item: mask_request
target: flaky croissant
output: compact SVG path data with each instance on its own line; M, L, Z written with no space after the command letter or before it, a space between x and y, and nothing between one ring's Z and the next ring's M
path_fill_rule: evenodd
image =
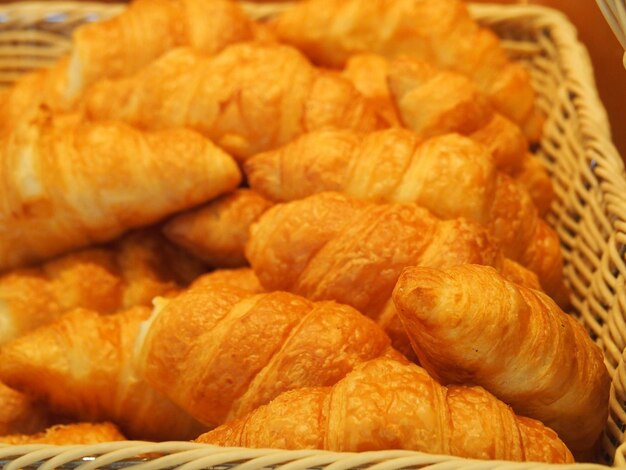
M49 423L49 418L46 410L32 399L28 396L13 389L0 382L0 436L18 433L32 434L43 430Z
M536 273L545 290L563 303L567 303L567 292L563 284L563 264L558 236L539 216L528 194L510 178L496 170L485 148L460 135L452 134L432 138L424 141L408 130L396 128L363 135L348 130L322 131L306 134L283 148L256 156L246 161L245 170L251 187L271 200L288 201L325 191L341 191L355 198L380 202L416 203L443 219L464 217L484 225L492 236L500 243L506 256L521 263Z
M231 268L243 266L247 264L244 254L244 248L248 238L248 232L250 225L258 219L273 203L252 190L240 188L213 201L202 207L177 216L164 225L163 232L168 239L184 248L213 267Z
M299 52L290 47L277 44L242 43L231 46L214 57L201 56L189 49L178 49L167 54L131 77L118 80L104 80L95 85L85 96L85 109L90 117L119 119L144 127L157 129L180 126L190 127L202 133L240 160L259 152L277 147L308 131L324 128L347 128L368 131L379 126L379 119L367 100L359 94L350 82L337 75L314 68Z
M51 427L40 433L34 434L17 434L0 436L0 444L20 445L31 444L74 445L85 445L124 440L126 439L112 423L102 423L98 424L90 423L77 423L66 425L58 425Z
M296 201L277 205L267 211L251 228L249 241L246 247L246 255L263 287L269 291L276 290L290 291L313 300L331 300L350 305L379 323L389 334L395 348L406 354L412 351L390 301L392 291L403 268L414 265L420 265L436 267L470 263L492 265L508 273L514 263L504 259L502 253L492 241L482 226L464 219L439 220L426 210L414 204L377 204L360 201L338 193L321 193ZM519 282L533 277L518 274L525 269L516 265L514 275Z
M0 351L0 377L6 384L40 399L57 413L83 421L113 421L129 438L150 440L189 439L207 429L154 389L138 376L133 356L133 347L139 332L141 322L150 316L150 309L146 307L135 307L121 313L105 316L83 309L74 310L53 323L3 345Z
M352 308L332 302L313 302L286 292L276 292L253 295L250 291L214 280L210 283L197 284L173 298L155 301L156 307L138 342L139 362L143 376L148 383L168 396L191 415L209 426L217 425L238 417L270 401L284 391L305 386L322 386L334 384L359 363L386 354L395 355L399 353L390 350L390 341L383 331L370 320Z
M265 292L254 272L250 267L245 268L229 269L219 269L199 277L192 283L190 287L203 287L217 283L230 285L247 291L253 294Z
M458 71L471 77L499 111L520 125L530 139L537 140L540 136L543 119L534 102L535 95L530 82L530 75L522 65L510 61L495 34L477 24L470 16L465 4L459 0L398 0L391 3L385 0L307 0L298 3L281 14L276 21L276 31L280 39L301 49L318 64L341 68L352 54L370 52L390 57L405 56L428 61L441 67Z
M85 122L76 114L55 117L45 114L35 120L22 123L0 145L0 271L44 259L96 242L109 241L131 228L150 224L178 211L209 200L236 187L240 180L240 173L234 160L197 133L184 129L155 132L142 132L118 122Z
M514 408L516 412L540 420L555 430L574 453L592 448L606 422L610 380L601 352L574 318L562 312L546 294L508 282L490 267L465 265L442 270L419 267L407 268L399 278L393 297L402 322L422 365L435 376L447 383L471 382L482 386Z
M423 61L402 58L387 62L387 81L401 120L406 127L425 137L452 132L458 132L487 147L494 160L496 166L512 176L525 187L542 215L549 210L554 194L549 174L528 151L528 143L518 126L494 110L487 97L476 86L472 81L460 74L450 71L440 70ZM528 177L528 172L531 165L533 177Z
M77 28L73 35L73 46L69 66L68 97L73 98L78 96L99 79L121 77L130 75L173 48L187 46L206 54L215 54L231 43L253 39L253 25L235 1L226 0L134 0L124 12L109 20L87 24Z
M442 387L420 367L394 360L381 358L362 364L331 388L305 388L284 393L268 405L258 408L243 419L227 424L199 437L197 442L226 446L297 449L307 448L354 452L394 449L407 449L439 454L450 454L468 458L567 463L573 462L572 455L554 432L535 420L515 415L510 408L480 387L456 386Z
M0 302L4 307L0 311L0 344L42 325L50 322L69 310L80 307L106 314L137 305L149 305L153 298L188 284L199 275L206 271L201 263L170 243L155 230L136 231L111 244L70 253L33 268L13 270L0 277Z

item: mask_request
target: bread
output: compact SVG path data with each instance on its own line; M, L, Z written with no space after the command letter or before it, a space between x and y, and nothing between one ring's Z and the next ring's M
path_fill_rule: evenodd
M554 432L537 421L515 415L510 408L480 387L458 386L442 387L418 366L388 359L377 359L362 364L332 387L305 388L285 393L266 406L261 407L240 420L225 425L199 437L196 441L223 446L297 449L313 448L346 452L360 452L393 449L415 450L436 454L450 454L462 457L480 459L496 459L559 463L572 463L573 457Z
M125 438L113 424L109 423L102 423L98 424L90 423L75 423L77 424L59 425L51 427L40 433L34 434L17 434L0 436L0 443L12 445L39 444L62 445L91 445L106 442L125 440Z
M247 267L246 268L228 269L220 269L199 277L191 284L191 287L202 287L217 283L230 285L247 291L253 294L261 293L265 291L251 268Z
M484 225L502 248L505 255L535 272L545 290L563 304L567 304L568 294L563 284L563 263L558 236L539 216L528 194L508 176L497 171L485 148L460 135L450 134L423 140L410 131L403 129L389 129L363 135L348 130L322 131L306 134L283 148L256 156L246 161L245 170L251 187L261 194L275 201L288 201L325 191L340 191L359 199L390 203L416 203L443 219L463 217Z
M0 382L0 436L17 433L25 433L29 434L38 432L44 429L49 423L49 417L47 411L41 406L28 396L13 389Z
M390 336L394 347L404 354L410 354L411 348L394 312L386 311L395 284L403 268L414 265L439 267L471 263L491 265L503 270L505 266L503 254L480 225L461 219L442 221L415 204L376 204L357 200L338 193L320 193L301 200L276 205L267 211L251 229L246 255L262 285L267 291L280 290L289 291L313 300L333 300L353 307L381 324Z
M465 4L459 0L401 0L390 3L385 0L305 0L284 11L274 22L279 39L304 51L316 64L341 68L352 55L365 52L377 53L390 58L405 56L430 62L440 67L454 70L471 77L500 112L521 126L527 136L534 141L540 137L543 118L534 103L535 95L530 82L530 75L522 65L510 61L495 34L477 24L470 16Z
M106 314L137 305L149 305L153 298L186 285L206 270L202 264L168 242L154 229L134 232L109 245L84 249L64 255L33 268L13 270L0 277L0 344L54 320L67 311L79 307Z
M37 398L57 413L77 420L94 422L110 421L119 426L123 433L131 439L160 440L179 440L190 439L207 429L147 384L137 373L133 350L141 323L150 316L150 309L146 307L136 307L107 317L85 309L77 309L65 315L52 324L40 328L6 344L0 350L0 380L17 390Z
M49 258L76 248L113 239L129 229L153 223L171 214L209 200L236 187L240 181L240 173L234 160L197 133L183 129L154 132L143 132L118 122L83 122L78 115L52 116L45 114L38 119L19 125L0 146L0 271Z
M138 342L138 359L143 377L150 385L168 396L190 414L208 426L215 426L238 417L270 401L284 391L307 386L333 385L360 362L389 353L389 338L371 321L350 307L330 302L315 303L286 292L275 292L254 295L248 290L224 283L213 282L195 286L170 299L160 299Z
M267 43L244 43L231 46L213 57L202 56L189 49L177 49L165 55L131 77L117 80L102 80L85 95L84 107L89 117L96 119L109 118L122 120L146 128L157 129L185 126L199 131L241 161L256 153L277 147L308 131L335 127L370 131L380 126L378 117L365 98L360 95L348 81L335 74L314 68L299 52L289 46Z
M167 238L203 260L210 266L220 268L233 268L248 265L244 255L244 248L248 238L249 227L273 204L252 190L240 188L217 199L204 206L176 216L163 226L163 232Z
M588 450L593 446L606 422L610 380L601 352L577 321L565 313L545 294L508 282L490 267L465 265L446 269L415 267L407 268L399 278L393 297L402 322L422 365L434 376L446 383L470 382L484 387L500 399L513 406L517 413L540 420L556 431L574 453Z

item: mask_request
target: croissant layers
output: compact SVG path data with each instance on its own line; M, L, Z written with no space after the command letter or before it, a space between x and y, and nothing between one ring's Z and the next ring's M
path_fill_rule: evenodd
M304 51L314 62L325 66L342 67L351 55L366 52L377 53L390 58L404 56L428 61L443 68L449 68L471 77L499 111L520 125L530 139L536 140L540 137L543 118L534 103L535 95L530 82L530 76L523 66L510 61L494 33L478 25L470 16L465 4L459 0L403 0L391 2L384 0L306 0L298 3L281 14L274 22L279 39Z
M269 404L259 408L244 418L216 429L198 438L198 442L227 446L297 449L315 448L337 451L359 452L392 449L407 449L479 459L500 459L560 463L574 462L571 454L553 431L534 420L515 415L510 408L480 387L457 386L443 387L436 382L420 367L391 359L381 358L362 364L331 388L306 388L285 393Z
M567 301L567 291L563 284L563 264L558 236L539 216L528 194L510 178L496 170L485 148L460 135L451 134L424 140L407 130L398 128L379 131L365 135L346 130L322 131L306 134L283 148L256 156L246 161L245 170L251 187L266 197L278 201L288 201L325 191L340 191L356 198L375 201L399 203L416 203L444 219L464 217L482 224L501 245L505 255L536 272L545 290L565 305Z
M241 176L234 160L197 133L183 129L154 132L142 132L118 122L85 122L77 115L51 117L45 113L37 119L20 124L0 145L0 270L38 261L93 243L111 240L129 229L153 223L173 213L204 202L233 189L239 184Z
M89 116L96 119L108 118L122 120L145 128L158 129L183 126L199 131L238 159L243 160L256 153L277 147L308 131L327 128L345 128L368 131L378 128L381 122L367 99L360 95L351 83L337 74L315 68L296 50L288 46L275 44L243 43L232 45L213 57L202 56L189 49L178 49L166 54L131 77L117 80L102 80L85 95L84 107Z
M251 228L249 241L246 247L246 255L264 288L268 290L285 290L315 300L332 300L349 305L377 321L389 333L395 347L407 355L411 349L390 301L392 291L403 268L414 265L433 266L447 266L470 263L492 265L521 282L536 285L536 278L525 269L506 259L481 226L463 219L442 221L415 204L377 204L356 200L338 193L320 193L304 199L271 207Z
M606 423L610 381L601 352L574 318L562 312L550 298L542 293L507 281L490 267L465 265L440 270L421 267L407 268L399 278L393 297L402 322L422 365L445 383L471 382L482 386L513 407L518 413L538 419L555 430L575 453L590 450Z
M303 387L332 385L345 376L356 364L382 355L399 356L389 346L390 340L377 325L350 307L332 302L313 302L286 292L256 294L223 281L221 276L196 284L175 298L159 299L150 321L145 324L137 347L141 352L138 360L144 377L152 386L166 394L193 416L210 426L224 423L267 403L284 391Z

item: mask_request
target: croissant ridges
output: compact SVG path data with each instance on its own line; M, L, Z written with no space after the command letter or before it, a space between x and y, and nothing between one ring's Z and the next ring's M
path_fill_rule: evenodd
M184 248L206 262L209 266L224 268L232 268L248 265L244 255L244 248L248 238L249 227L273 204L252 190L240 188L230 193L222 196L204 206L176 216L164 225L163 232L168 239Z
M400 361L383 358L363 363L332 387L320 388L305 388L284 393L268 405L259 408L240 420L227 424L199 437L197 442L226 446L296 449L314 448L337 451L354 452L394 449L407 449L439 454L450 454L468 458L567 463L574 462L571 454L553 431L534 420L516 416L511 409L480 387L457 386L443 387L435 381L420 367Z
M403 0L390 3L384 0L353 0L338 2L331 0L309 0L300 2L280 15L275 22L277 34L280 39L301 49L316 63L325 66L342 67L351 55L367 52L377 53L390 58L405 56L428 61L443 68L448 68L465 74L472 78L500 112L519 124L530 139L534 141L540 137L543 118L535 106L530 77L524 67L509 60L498 39L492 32L479 26L470 16L465 4L459 0Z
M332 302L313 302L286 292L277 292L257 294L217 279L208 282L197 283L174 298L159 300L151 318L143 327L143 333L137 342L138 358L142 374L146 381L208 426L215 426L236 418L270 401L284 391L303 387L333 385L358 363L384 355L394 357L399 353L391 351L389 338L371 321L352 308Z
M316 69L296 50L288 46L269 43L242 43L233 45L213 57L206 57L184 48L169 52L131 77L117 80L102 80L87 92L83 103L87 115L95 119L109 118L118 119L146 128L158 129L180 126L186 126L201 132L238 159L243 160L256 153L277 147L308 131L326 128L347 128L368 131L378 128L381 123L370 103L358 93L351 83L337 74Z
M546 291L565 304L567 300L567 292L562 283L563 267L558 237L539 216L528 194L510 178L496 170L485 148L460 135L450 134L423 140L410 131L398 128L379 131L364 135L347 130L320 131L307 134L282 148L252 157L244 165L250 186L259 193L275 201L288 201L325 191L338 191L359 199L390 203L416 203L443 219L464 217L484 225L492 236L501 244L504 254L536 272Z
M40 261L89 244L111 240L132 228L149 225L179 211L209 200L236 187L242 177L234 160L197 133L183 129L143 132L119 122L84 122L78 114L55 116L44 113L36 119L21 123L2 144L0 153L0 270Z
M246 247L246 255L264 289L289 291L313 300L333 300L353 307L376 321L380 322L400 273L407 266L420 265L437 267L471 263L490 265L502 270L506 265L504 255L482 226L464 219L440 220L416 204L376 204L357 200L342 194L328 192L272 207L251 227L249 241ZM386 328L394 347L404 354L412 352L405 332ZM516 281L534 278L518 274L525 269L517 266L515 276Z
M394 290L393 299L402 322L422 365L434 376L446 383L470 382L482 386L510 405L519 413L539 420L554 429L575 454L591 449L606 423L610 378L604 365L602 353L574 318L566 314L545 294L507 281L490 267L465 265L442 269L411 267L404 270Z
M125 440L125 438L113 424L109 423L76 423L65 425L57 425L35 434L22 434L0 435L0 443L14 445L37 444L66 445L88 445L106 442Z
M141 323L150 316L150 309L146 307L135 307L120 313L106 316L84 309L78 309L68 313L55 322L5 344L0 350L0 379L13 388L36 398L59 414L83 421L111 421L118 425L125 435L132 439L163 440L175 440L190 439L206 429L165 397L152 388L138 376L133 354L135 341L139 333Z
M0 301L4 307L0 311L0 344L54 320L67 311L80 307L107 314L137 305L149 305L153 297L161 295L186 285L206 270L203 264L168 242L155 229L133 232L109 245L84 249L61 256L36 267L11 271L0 277Z

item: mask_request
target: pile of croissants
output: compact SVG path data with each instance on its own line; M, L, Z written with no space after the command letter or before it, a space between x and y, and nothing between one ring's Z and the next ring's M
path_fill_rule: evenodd
M564 312L569 303L558 236L543 219L555 198L549 174L528 148L541 137L543 121L526 68L510 60L494 33L476 24L461 0L302 0L263 21L251 21L237 2L226 0L136 0L118 17L77 28L71 53L51 67L28 75L0 94L0 430L0 443L87 443L121 439L190 440L218 445L347 451L406 449L476 458L564 463L591 458L606 421L610 379L600 350L576 320Z

